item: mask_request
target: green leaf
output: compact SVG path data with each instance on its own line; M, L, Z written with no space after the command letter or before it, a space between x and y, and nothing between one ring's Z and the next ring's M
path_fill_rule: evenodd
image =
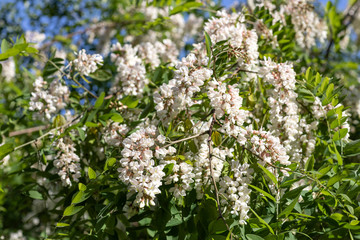
M334 136L333 137L333 141L337 141L345 137L348 132L348 128L345 128L341 129L335 132Z
M257 235L251 234L246 234L247 239L250 240L263 240L265 239Z
M56 227L66 227L70 226L70 224L64 223L59 223L61 222L57 223Z
M266 226L272 234L275 234L274 231L269 224L264 221L266 220L263 220L251 207L250 209L258 219L258 220Z
M308 171L312 171L314 168L315 159L314 156L310 156L312 157L309 157L305 165L305 170Z
M354 141L352 141L347 144L346 145L344 148L344 156L347 157L352 157L360 154L360 139ZM0 158L1 160L1 156Z
M104 169L105 171L109 169L109 167L112 167L116 162L116 158L109 158L108 160L107 158Z
M90 179L95 179L96 177L96 173L90 166L88 169L88 174Z
M260 164L258 162L258 165L265 173L272 181L277 187L278 183L278 182L276 178L270 171Z
M73 199L71 203L74 205L82 202L86 200L91 196L91 192L87 191L81 191L77 192Z
M193 8L197 8L202 6L203 4L200 2L186 2L182 4L173 8L170 12L170 16L181 12L188 11Z
M281 217L285 215L286 216L288 216L294 208L295 206L298 202L299 196L300 198L300 192L299 195L284 209L279 215L279 217Z
M102 92L96 101L94 106L97 110L98 109L102 106L104 100L105 94L105 92Z
M82 128L78 127L77 129L79 134L80 140L83 141L84 141L86 137L85 134L84 130Z
M111 72L103 70L104 69L98 69L97 71L91 74L89 74L89 78L90 77L98 81L106 81L110 79L111 79L112 75Z
M207 55L209 58L210 60L211 56L211 48L212 44L211 39L206 31L205 33L204 31L205 36L205 40Z
M72 205L68 206L65 210L63 214L64 218L66 216L71 216L77 213L83 209L85 207L83 206L77 206Z
M29 192L29 196L34 199L37 199L42 200L43 198L42 194L37 191L33 190L30 190Z
M220 133L216 131L215 130L212 134L211 138L216 147L220 145L222 141L222 137Z
M343 177L342 175L336 175L332 177L328 180L327 187L329 187L333 185L337 182L341 180Z
M5 40L7 39L3 39L1 45L1 52L4 53L9 49L11 48L10 43Z
M39 51L35 48L31 47L26 47L25 51L30 54L36 53Z
M87 189L86 185L85 185L81 183L78 184L79 191L85 191Z
M134 108L138 105L139 99L129 96L127 96L125 97L120 101L130 109Z
M10 57L12 57L18 55L20 52L20 50L13 48L9 49L4 53L1 53L0 56L0 60L4 60Z
M77 192L72 201L71 204L76 204L81 202L81 200L84 195L84 191L80 191L78 192Z
M111 120L115 122L122 123L124 119L123 118L119 113L113 113L112 118L111 116Z
M261 189L255 186L249 184L250 187L261 193L265 196L272 200L272 201L276 202L276 200L273 196Z
M63 116L59 114L59 115L56 116L53 121L53 127L56 127L54 128L62 126L66 124L66 119L63 117L65 116Z
M0 160L1 160L5 157L10 153L14 151L14 148L12 143L5 143L4 145L0 146Z

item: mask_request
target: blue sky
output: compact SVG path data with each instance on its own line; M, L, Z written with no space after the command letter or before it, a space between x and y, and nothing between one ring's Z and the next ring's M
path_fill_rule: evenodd
M341 9L345 9L348 2L348 0L339 0L338 3L338 7ZM237 1L231 0L222 0L222 3L227 7L231 6L234 2L238 2ZM317 0L320 2L325 5L326 5L326 3L330 0ZM336 2L333 0L332 0L332 2Z

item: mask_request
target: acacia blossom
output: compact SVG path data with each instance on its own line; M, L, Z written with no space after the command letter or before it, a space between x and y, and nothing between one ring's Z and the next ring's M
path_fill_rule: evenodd
M273 24L279 21L286 25L286 16L291 16L291 22L294 26L296 36L295 38L299 46L303 48L308 49L316 45L316 39L322 43L326 40L328 31L327 27L326 22L322 20L314 10L310 0L289 0L284 2L286 3L280 5L278 10L271 0L263 0L256 3L252 0L249 5L251 9L255 9L255 6L264 7L269 10L272 15L273 19L274 17Z
M75 53L77 57L77 58L71 62L74 66L74 69L80 73L82 75L88 76L90 74L94 72L98 69L98 66L102 66L103 64L103 58L101 55L97 54L89 55L91 54L86 54L86 50L84 48L77 53Z
M117 73L115 77L115 81L112 89L110 90L114 93L136 96L142 96L144 86L148 84L148 80L146 77L146 70L144 65L141 59L137 55L138 51L138 47L133 47L127 43L123 46L119 43L115 43L111 48L111 61L114 62L117 67ZM117 86L120 84L122 86Z
M204 29L209 35L213 44L225 40L229 40L229 44L233 49L236 53L240 65L249 70L253 69L257 63L259 55L257 42L258 38L256 32L253 30L247 30L245 22L245 16L241 13L235 13L229 14L224 11L218 11L217 14L218 18L213 17L206 23Z
M141 128L124 139L122 143L124 147L121 153L122 157L120 160L120 166L118 169L119 175L119 179L129 186L129 195L136 193L136 198L133 205L142 208L145 206L154 205L155 195L161 192L159 188L162 184L162 180L165 175L163 171L165 164L158 164L156 159L161 159L167 155L171 155L175 153L174 147L164 148L159 147L159 144L163 143L164 138L162 137L156 136L156 127L152 125L150 126Z
M74 144L69 137L59 138L55 145L59 150L57 157L54 161L54 166L59 170L58 175L59 175L64 186L69 185L67 186L72 186L72 181L77 182L81 176L81 172L80 160L79 156L75 153L76 151Z
M275 136L281 137L281 141L287 149L287 151L291 156L293 161L298 162L302 160L302 151L301 142L298 141L299 136L303 133L302 129L299 125L300 115L299 117L300 112L296 98L297 98L297 93L295 92L296 74L291 64L285 63L275 63L270 59L266 59L262 62L264 66L260 68L259 73L263 78L264 82L270 84L274 87L268 91L269 95L268 102L270 108L269 115L269 120L270 124L269 129Z
M221 205L226 207L228 212L234 215L239 216L240 221L238 222L241 224L246 224L246 220L249 218L248 213L250 209L249 202L250 204L250 197L251 189L247 186L251 183L253 170L248 163L240 164L239 161L232 160L231 162L229 171L232 173L232 177L224 176L221 180L219 184L220 185L219 192L222 197L221 201Z
M165 83L160 86L159 91L154 94L154 101L156 104L155 108L157 111L157 116L161 119L165 120L165 122L174 117L183 110L187 109L196 103L198 103L193 98L194 94L201 91L200 87L204 84L205 80L209 79L212 74L212 70L199 65L195 54L191 53L186 57L182 59L182 61L177 64L176 67L174 79L170 80L169 83Z
M14 58L10 58L5 61L2 61L1 64L2 65L1 76L4 77L4 78L6 82L9 82L14 79L16 74L15 63L13 59Z
M41 114L45 114L46 119L51 119L52 116L65 107L68 101L70 92L68 86L64 85L58 80L53 80L48 88L46 88L47 84L42 77L38 77L33 84L35 90L31 94L29 111L36 111Z

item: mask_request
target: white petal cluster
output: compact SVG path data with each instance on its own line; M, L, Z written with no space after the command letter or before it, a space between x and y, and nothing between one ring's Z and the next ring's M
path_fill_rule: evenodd
M209 35L213 44L221 41L228 40L230 45L235 51L238 58L239 64L244 64L245 68L249 69L256 64L259 56L257 42L258 38L256 32L253 30L247 30L245 23L245 16L241 13L235 13L229 14L224 11L218 11L217 14L218 18L212 17L205 25L205 30Z
M10 233L10 237L9 240L26 240L26 238L23 234L23 231L21 230L16 231L18 232L14 232ZM5 238L0 238L3 239Z
M193 166L190 164L186 162L182 162L178 163L177 161L173 160L169 161L166 161L167 164L173 164L172 173L164 179L166 185L174 183L174 184L173 188L172 186L169 191L173 193L175 198L181 199L182 197L186 196L186 192L192 190L193 188L192 184L194 181L195 174L193 172Z
M226 115L225 119L220 121L222 124L221 131L230 135L237 135L239 127L243 125L246 120L249 116L249 112L245 110L241 109L243 100L239 94L239 90L236 84L231 85L224 82L225 79L220 79L220 81L214 79L208 83L208 90L207 95L210 100L210 104L215 110L215 114L218 119L220 119L225 115Z
M175 153L175 149L171 147L167 149L158 147L158 144L164 141L164 138L156 136L156 127L152 125L147 127L141 127L141 128L124 139L122 143L124 147L121 152L122 158L120 161L120 168L118 168L119 175L119 179L129 186L130 193L137 193L134 205L141 207L142 209L144 206L155 205L155 196L161 192L159 188L162 184L162 180L165 175L163 171L165 164L157 164L156 158L161 159L167 155L171 155Z
M158 41L161 41L164 37L170 40L176 44L177 48L180 48L184 46L185 42L197 35L203 23L203 19L199 17L192 13L189 14L186 20L182 14L174 14L170 16L169 12L170 8L162 8L148 5L144 2L135 9L132 7L125 9L122 8L118 10L124 14L134 12L139 12L144 14L146 21L150 22L155 20L159 17L166 17L169 19L163 23L165 28L170 29L167 31L158 31L150 30L140 36L126 36L125 42L129 42L136 45L146 42L154 44Z
M69 137L65 137L60 139L56 142L56 146L59 150L58 154L54 162L54 166L59 170L58 174L61 178L62 182L64 186L71 186L73 182L78 182L81 175L81 171L80 160L79 156L75 153L76 151L74 144Z
M312 5L309 0L289 0L286 5L282 5L284 13L291 16L292 23L294 26L296 34L296 40L301 47L306 48L310 48L316 45L316 39L323 43L327 37L327 26L325 22L321 20L317 14L313 9Z
M114 62L117 67L117 74L115 77L114 89L113 87L112 92L119 92L127 95L138 96L142 96L144 86L149 83L146 77L146 70L141 58L137 55L138 51L138 47L133 47L127 43L123 46L119 43L115 43L111 48L111 61ZM120 83L121 85L120 90L117 85Z
M302 153L301 142L297 140L302 133L302 129L299 125L300 118L299 114L300 112L296 98L297 98L297 94L295 92L296 74L293 68L292 64L284 63L275 63L270 58L263 61L263 67L260 68L259 73L263 78L264 82L273 85L272 89L268 90L269 95L268 102L270 108L269 115L270 124L269 129L276 136L281 137L282 143L287 148L287 152L291 155L293 161L299 162L302 158Z
M169 83L165 83L161 85L158 92L154 94L154 101L156 105L155 109L157 110L158 117L166 121L196 103L192 98L194 94L200 92L205 80L209 79L212 74L212 70L206 68L201 66L197 65L197 59L194 53L190 53L187 57L182 59L182 61L177 64L174 79L170 80Z
M75 53L78 57L74 60L72 62L76 71L77 71L82 75L88 76L90 74L96 71L97 70L99 65L103 65L103 58L101 55L97 54L89 55L91 54L86 54L86 51L84 48L77 53Z
M199 142L200 147L198 153L193 157L194 165L195 183L195 187L197 194L197 198L200 199L203 197L204 192L204 188L211 183L210 157L209 150L208 139L208 135L206 134L200 137ZM213 176L216 182L218 182L220 178L226 156L232 156L231 150L225 149L213 148L211 156L211 164L212 168Z
M46 35L44 33L40 33L35 31L26 31L25 34L25 38L27 42L31 43L35 43L35 48L39 48L40 47L42 42L46 39Z
M31 94L29 111L36 111L40 114L45 114L46 119L51 119L52 116L65 107L69 97L69 88L65 85L61 84L60 80L55 80L50 84L49 88L46 88L47 84L42 77L38 77L33 84L35 90Z
M311 106L313 116L317 119L325 118L328 111L333 109L333 106L330 104L329 104L326 106L322 106L322 102L320 98L316 96L312 108Z
M279 138L273 135L266 131L262 130L254 130L253 131L251 127L247 127L247 133L246 138L248 139L251 146L250 150L257 156L261 158L264 162L264 164L268 163L272 165L277 162L283 165L290 165L289 157L287 154L286 148L282 145Z
M15 63L13 59L14 58L9 58L9 59L0 63L2 66L1 76L4 77L5 81L8 82L9 82L14 79L16 74L15 67Z
M252 0L250 6L254 10L255 6L264 7L269 10L272 15L274 19L274 23L280 21L284 24L286 24L285 18L287 14L287 16L291 16L291 21L294 26L295 31L296 35L295 39L300 47L308 49L316 45L316 40L318 40L322 43L326 40L327 36L327 27L326 22L322 20L314 10L312 5L311 0L290 0L283 2L286 4L281 4L279 10L276 10L276 6L269 0L259 1L256 5L253 0Z
M164 62L176 63L179 52L176 45L169 39L165 39L161 42L157 40L154 44L150 42L144 42L140 44L138 49L139 53L139 55L145 62L150 64L152 68L154 68L160 65L161 61Z
M121 124L117 122L112 122L108 127L105 132L104 135L104 139L106 143L112 146L118 147L121 146L122 142L129 130L128 126L125 124Z
M251 169L249 164L245 163L240 165L239 161L232 160L229 171L231 172L232 177L226 176L221 178L219 191L221 198L222 196L221 203L226 208L227 212L229 212L233 215L239 216L240 220L240 224L246 224L246 219L248 219L248 212L250 209L249 202L250 204L250 196L251 190L247 185L251 183L253 170Z

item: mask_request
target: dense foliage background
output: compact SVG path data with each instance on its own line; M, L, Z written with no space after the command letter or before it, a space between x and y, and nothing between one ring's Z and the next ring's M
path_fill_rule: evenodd
M2 40L0 58L0 239L250 239L360 239L360 94L359 68L360 0L330 2L302 0L281 0L243 1L224 8L221 2L168 0L158 1L93 0L37 1L20 0L0 2L0 36Z

